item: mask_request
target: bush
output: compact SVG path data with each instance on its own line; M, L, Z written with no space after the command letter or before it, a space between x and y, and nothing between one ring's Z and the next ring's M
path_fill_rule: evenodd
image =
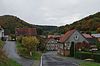
M7 57L2 49L0 47L0 63L6 63L7 61Z
M20 54L28 54L28 52L26 48L22 47L20 47L19 49L18 47L19 53Z
M88 52L76 52L75 54L75 58L84 59L91 58L95 60L96 62L100 62L100 53L96 53Z
M41 55L43 55L39 52L34 51L33 53L32 51L32 58L35 60L40 60L41 59Z
M17 38L17 42L21 43L22 41L22 36L18 36Z
M37 45L39 44L39 40L34 36L35 37L28 36L30 37L23 37L22 39L22 43L23 47L27 48L28 52L29 50L30 56L32 56L32 51L36 51L37 49Z
M7 59L7 57L2 49L4 44L4 43L1 39L0 42L0 63L6 63Z
M94 59L96 62L100 62L100 54L94 54Z
M83 59L92 58L92 53L88 52L76 52L75 55L76 58Z
M29 55L29 50L28 52L27 48L23 47L23 45L21 43L17 42L17 48L19 55L20 55L26 58L30 58Z
M3 48L4 43L1 39L0 42L0 48Z

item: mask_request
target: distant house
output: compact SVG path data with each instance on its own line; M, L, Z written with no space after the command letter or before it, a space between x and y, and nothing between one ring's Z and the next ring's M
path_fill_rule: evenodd
M20 35L25 36L36 36L37 35L37 31L36 28L16 28L15 32L16 34L16 36L22 36Z
M88 34L84 34L82 35L78 30L74 29L72 30L71 30L67 32L60 38L59 42L58 53L62 55L66 56L70 55L71 52L70 51L73 47L73 54L75 52L75 48L76 44L80 44L78 43L85 44L81 46L84 46L89 45L91 41L92 44L91 39L93 39L93 37ZM79 48L80 48L80 47L79 46Z
M0 25L0 40L3 36L4 38L4 30Z
M58 50L58 44L59 46L58 42L61 36L62 35L48 35L46 43L47 50L51 51L55 51Z
M52 51L54 51L58 49L58 41L54 38L51 37L47 39L47 43L46 46L47 50Z
M48 35L48 38L53 38L58 41L60 39L61 35Z
M98 43L98 40L93 36L89 34L81 34L87 39L85 40L89 40L88 41L91 45L95 45L97 41Z
M100 34L90 34L94 37L97 38L100 43Z
M41 37L45 39L47 37L44 35L38 35Z

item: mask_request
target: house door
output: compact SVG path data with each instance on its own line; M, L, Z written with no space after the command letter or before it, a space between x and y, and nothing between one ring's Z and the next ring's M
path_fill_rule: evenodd
M75 45L74 44L76 43L72 42L71 43L70 52L70 56L73 57L74 57L75 51L75 46L74 48Z

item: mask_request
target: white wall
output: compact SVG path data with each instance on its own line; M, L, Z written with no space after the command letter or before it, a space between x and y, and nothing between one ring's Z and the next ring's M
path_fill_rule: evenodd
M2 30L4 29L0 30L0 38L3 37L4 37L4 30Z

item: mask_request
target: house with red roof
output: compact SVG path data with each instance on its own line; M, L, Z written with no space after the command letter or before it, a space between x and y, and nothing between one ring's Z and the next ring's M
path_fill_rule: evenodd
M94 37L97 38L100 43L100 34L90 34Z
M16 36L36 36L37 35L37 31L36 28L16 28L15 32L16 34Z
M62 55L67 56L71 54L72 52L73 54L74 57L74 53L76 49L76 44L80 44L78 43L84 44L81 46L85 46L84 47L89 45L90 43L93 44L91 43L95 44L91 41L93 40L94 41L93 37L91 35L87 34L81 34L78 30L75 29L67 31L60 39L59 42L60 43L58 49L58 53ZM71 53L70 50L72 50L72 51ZM72 49L72 48L73 48L74 49Z

